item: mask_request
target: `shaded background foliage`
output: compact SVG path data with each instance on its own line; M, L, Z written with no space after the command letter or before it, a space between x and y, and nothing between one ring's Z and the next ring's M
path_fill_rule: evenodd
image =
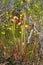
M30 15L33 19L33 20L38 21L39 25L41 23L42 24L43 19L42 21L43 15L43 0L26 0L28 1L24 0L19 1L21 0L10 0L12 1L8 0L0 0L0 14L3 12L1 11L5 12L6 11L10 11L16 9L18 14L22 11L26 11L29 18ZM40 21L40 19L41 19L41 20Z

